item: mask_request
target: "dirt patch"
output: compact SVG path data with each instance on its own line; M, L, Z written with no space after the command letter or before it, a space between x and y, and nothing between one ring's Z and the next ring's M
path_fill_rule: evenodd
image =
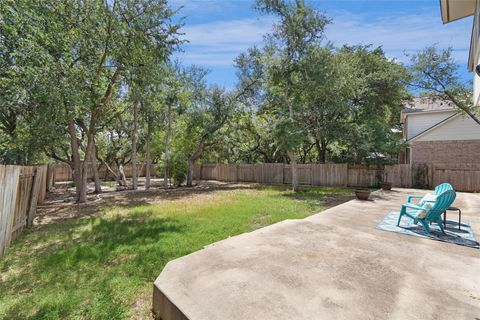
M241 189L253 189L255 185L241 184L236 184L213 181L202 181L192 187L184 187L165 189L161 188L163 180L157 179L153 179L150 190L143 189L133 190L117 191L114 187L104 187L101 194L94 194L94 185L90 184L88 190L87 203L77 205L74 201L75 190L70 184L66 183L58 184L53 192L48 193L44 203L37 208L37 215L34 221L34 225L39 226L53 223L58 221L95 215L101 212L102 206L108 205L115 206L121 205L126 206L132 206L157 203L164 201L203 197L216 191L233 191ZM144 184L140 183L140 189Z
M322 198L322 204L325 208L326 209L331 208L351 200L355 198L355 195L351 194L339 195L340 194L332 195L334 194L330 195L327 195L323 197Z
M250 226L251 228L251 230L255 230L268 224L268 221L273 217L269 214L264 214L260 216L258 216L252 221Z

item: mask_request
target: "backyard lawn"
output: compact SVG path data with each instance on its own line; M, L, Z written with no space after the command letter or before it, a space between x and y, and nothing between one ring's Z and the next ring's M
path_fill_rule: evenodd
M104 196L105 200L92 212L77 218L54 220L38 225L15 241L4 258L0 260L0 319L140 319L151 318L151 298L153 282L168 261L190 253L219 240L287 219L299 219L349 199L352 191L348 189L330 188L306 188L297 194L287 191L289 187L245 185L237 185L228 187L208 187L189 193L153 191L132 193L116 192ZM70 205L66 210L73 211L75 207ZM116 199L120 194L124 200Z

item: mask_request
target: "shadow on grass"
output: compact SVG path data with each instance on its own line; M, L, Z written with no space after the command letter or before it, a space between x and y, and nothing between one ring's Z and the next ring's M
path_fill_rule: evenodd
M67 221L46 227L50 238L58 238L54 241L44 240L48 245L33 251L30 246L42 241L41 236L36 237L33 233L23 239L14 250L19 254L8 255L0 263L2 273L9 272L10 267L16 269L5 276L0 284L3 297L11 296L6 310L0 309L0 318L11 319L57 319L68 318L113 319L125 317L129 308L120 297L128 299L139 285L154 279L169 260L188 253L171 245L175 235L185 232L186 226L179 221L172 219L152 218L148 212L137 212L127 217L99 218L88 218L75 221ZM30 301L34 295L36 299L35 304Z
M153 197L159 200L178 200L187 197L206 194L213 192L221 191L238 190L243 190L252 189L252 185L248 184L220 183L205 182L207 183L201 183L192 187L187 187L183 186L174 188L164 189L159 188L147 190L140 190L132 192L125 192L126 199L133 201L137 200L139 198L145 197L149 198Z
M294 193L290 191L290 188L286 188L283 186L275 186L276 190L284 191L277 196L284 197L298 201L303 201L312 207L316 206L320 206L324 209L330 208L348 201L354 199L355 197L353 190L349 188L321 187L309 187L305 186L300 188L300 190Z
M65 203L61 200L74 194L70 191L66 191L67 197L63 193L57 192L49 195L48 200L44 205L40 206L37 213L36 224L43 225L62 220L76 219L85 216L94 216L104 209L108 209L113 207L132 208L141 205L146 205L164 200L178 200L193 196L203 195L219 191L247 190L253 188L254 184L238 184L218 182L202 182L192 187L182 187L165 189L159 188L153 188L146 190L104 191L101 195L89 197L94 198L101 197L102 201L90 201L84 204Z

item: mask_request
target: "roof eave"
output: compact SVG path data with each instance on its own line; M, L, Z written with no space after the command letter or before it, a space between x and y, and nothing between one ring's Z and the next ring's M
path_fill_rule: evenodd
M459 1L445 0L440 0L440 4L442 21L444 24L459 20L472 15L475 13L475 8L476 0Z

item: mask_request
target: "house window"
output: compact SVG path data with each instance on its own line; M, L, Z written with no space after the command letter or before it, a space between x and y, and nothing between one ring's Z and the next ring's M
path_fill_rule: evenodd
M405 153L405 162L406 164L410 164L411 154L411 149L408 147L407 146Z

